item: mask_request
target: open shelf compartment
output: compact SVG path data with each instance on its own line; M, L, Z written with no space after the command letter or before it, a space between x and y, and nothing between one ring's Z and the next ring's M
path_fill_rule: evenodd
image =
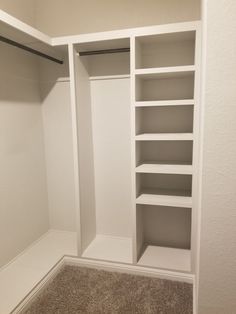
M152 73L140 75L136 75L135 94L135 100L138 101L173 101L193 99L194 95L194 71L185 71L181 72L173 72L161 74L159 73Z
M162 34L145 36L136 37L136 69L150 68L161 67L194 65L195 49L195 31L185 31L183 32L179 32Z
M193 133L193 106L169 106L167 107L146 107L136 108L136 134L151 133Z
M190 272L191 258L190 248L191 228L191 209L187 208L167 207L157 206L137 205L137 238L139 242L137 243L138 249L138 265L161 268L166 269L186 272Z
M192 176L184 174L173 174L141 173L136 173L136 182L137 194L136 203L138 204L157 205L179 207L186 207L191 208L192 206L191 190L192 180Z

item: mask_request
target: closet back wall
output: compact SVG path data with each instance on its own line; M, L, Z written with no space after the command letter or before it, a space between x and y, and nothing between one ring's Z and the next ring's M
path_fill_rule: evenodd
M75 231L75 223L76 219L73 173L73 162L72 131L72 127L70 107L70 89L68 69L68 63L66 59L63 66L46 60L41 59L39 68L40 76L40 90L42 109L45 148L47 177L48 201L50 224L50 228L54 229L70 231Z
M40 30L53 36L68 35L103 31L136 27L187 21L196 20L200 19L200 0L122 0L117 1L99 0L72 0L68 1L60 0L36 0L36 25Z
M42 119L40 101L38 69L38 59L16 48L10 47L2 43L0 45L0 101L0 266L4 265L49 229L49 225L47 199L47 191L45 161Z

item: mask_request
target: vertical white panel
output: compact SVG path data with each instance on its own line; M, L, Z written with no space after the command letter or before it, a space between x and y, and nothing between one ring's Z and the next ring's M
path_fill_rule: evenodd
M130 143L131 149L131 177L132 209L132 225L133 259L133 263L137 263L137 257L141 248L143 240L142 237L143 233L142 232L142 215L140 210L136 216L136 175L135 171L136 165L136 145L135 138L136 134L135 115L135 109L136 89L135 74L136 56L135 37L132 36L130 40L130 70L131 80L130 84L131 88L131 104L130 102L131 114L130 121L131 139ZM138 233L139 237L137 239L137 232L138 228L140 232Z
M81 254L81 224L80 205L79 174L78 151L78 141L77 130L78 132L77 123L77 93L76 88L77 84L76 82L77 78L76 65L76 52L73 45L71 43L68 47L69 57L69 66L70 82L71 110L72 128L73 150L73 155L74 177L74 185L75 197L76 219L77 224L78 253L79 257Z
M196 262L197 230L198 217L200 209L199 196L200 171L200 166L199 162L200 158L200 121L201 106L200 97L200 80L201 58L201 28L199 24L196 30L195 49L195 69L194 92L194 98L195 104L194 109L193 132L194 137L193 146L193 165L192 188L192 197L193 201L192 214L192 219L191 242L191 270L194 274L196 271Z
M96 235L96 220L95 205L94 160L92 130L92 115L90 91L90 82L86 67L86 58L77 57L77 73L78 77L76 82L77 86L77 111L78 113L77 118L78 128L79 158L80 202L81 228L81 239L82 251L84 251Z

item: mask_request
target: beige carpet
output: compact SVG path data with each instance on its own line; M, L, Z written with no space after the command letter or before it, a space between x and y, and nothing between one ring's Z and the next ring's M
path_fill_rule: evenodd
M45 289L38 294L28 308L21 311L22 314L72 314L76 313L105 314L155 314L188 314L192 313L192 285L190 284L164 280L105 271L71 266L66 266Z

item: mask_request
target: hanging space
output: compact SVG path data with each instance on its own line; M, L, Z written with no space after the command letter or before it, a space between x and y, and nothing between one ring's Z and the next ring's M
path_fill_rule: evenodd
M134 126L133 124L134 171L135 197L136 206L134 215L135 219L136 256L138 265L140 265L187 272L191 271L191 249L193 217L192 213L193 201L193 145L194 113L195 99L194 95L195 83L195 40L196 30L177 32L172 32L161 34L134 37L132 51L133 62L131 67L133 92L132 97Z
M130 142L130 57L129 49L131 41L127 38L76 44L75 48L77 52L76 61L77 114L78 138L80 209L80 229L81 257L120 262L132 263L132 238L131 200L132 196L131 189L131 164L130 157L131 153Z

